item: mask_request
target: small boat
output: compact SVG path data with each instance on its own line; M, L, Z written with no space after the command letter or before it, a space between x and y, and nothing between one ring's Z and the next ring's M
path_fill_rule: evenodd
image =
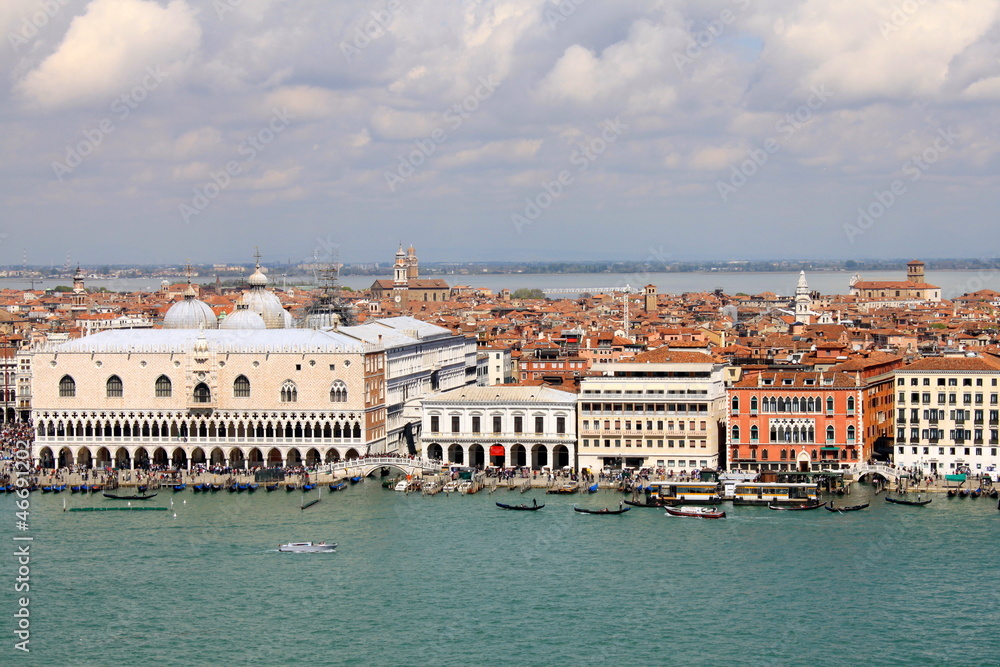
M101 485L95 484L96 485L91 485L89 490L92 492L97 492L102 491L103 487Z
M575 494L578 490L578 485L574 483L567 483L557 487L553 488L546 491L547 494Z
M529 511L536 511L541 509L546 506L544 504L538 505L536 500L532 502L535 504L529 505L524 504L516 505L511 505L498 502L495 503L497 507L508 510Z
M48 493L52 492L54 487L50 486L43 486L42 488L41 486L42 493Z
M348 486L347 482L342 481L335 483L331 483L329 486L330 491L338 491L343 489Z
M354 476L350 478L349 477L350 484L354 484L358 483L362 481L362 477L360 476Z
M969 497L970 493L971 492L967 489L962 489L958 491L958 497L961 498L965 498Z
M286 488L286 492L292 492L296 490L296 485L294 484L289 484L284 488Z
M302 491L305 492L309 491L315 488L316 488L316 484L304 484L302 487Z
M933 501L931 499L925 500L915 500L917 501L906 500L895 498L888 497L885 497L886 502L894 504L913 506L924 506L929 504Z
M139 485L138 484L137 489L140 493L144 493L148 490L148 486L146 485Z
M148 500L154 498L157 494L155 493L147 495L140 495L120 496L106 492L104 492L103 496L110 499L119 500Z
M989 497L993 499L998 499L996 498L1000 497L1000 492L995 488L994 488L989 491Z
M445 484L443 488L443 492L447 494L457 491L459 486L460 482L456 480L452 480Z
M599 487L598 483L593 484L587 488L587 492L590 493L594 493L598 491Z
M956 496L957 492L953 489L948 489L947 493L947 497L952 498Z
M249 493L253 493L255 491L259 488L259 484L255 483L251 483L250 485L249 483L247 490Z
M405 479L398 481L394 488L394 491L401 492L405 492L409 490L410 482Z
M977 488L978 489L972 490L970 494L972 498L977 498L981 497L982 493L982 490Z
M474 493L475 486L472 481L466 480L460 483L457 488L457 492L461 494L470 494Z
M634 507L651 508L661 508L664 506L662 504L656 501L650 502L642 502L627 500L622 501L627 505Z
M267 492L271 492L276 491L279 487L280 486L276 483L272 483L274 484L269 484L265 486L265 488Z
M59 486L53 486L52 488L52 492L55 493L60 493L66 489L68 487L65 485L61 485Z
M182 484L177 484L172 486L173 491L176 492L182 491L187 488L186 487L186 483L180 483Z
M795 505L780 505L768 504L768 508L772 510L791 511L815 510L826 505L821 502L817 502L819 503Z
M79 485L75 485L70 487L71 493L73 494L78 493L81 491L81 487Z
M217 492L221 490L222 486L218 484L212 484L210 485L212 493L213 492Z
M233 483L235 484L231 484L228 488L228 492L231 493L236 493L238 490L238 486L240 485Z
M668 515L682 517L690 517L712 519L726 518L726 513L715 507L673 506L664 506L664 509Z
M313 553L333 552L338 545L335 543L328 544L325 542L320 542L316 543L310 542L294 542L280 545L279 544L278 552Z
M249 484L241 483L237 485L237 488L240 493L241 492L249 490L250 486Z
M621 507L616 510L611 510L608 508L600 509L596 510L583 508L579 508L574 505L573 510L579 513L601 515L617 515L622 514L631 510L631 507Z
M844 512L857 511L862 510L869 507L869 503L865 503L860 505L850 506L834 507L832 501L827 505L825 506L828 511L835 512Z
M200 484L195 484L192 488L193 492L198 493L202 492L207 490L206 485L202 484L198 483Z

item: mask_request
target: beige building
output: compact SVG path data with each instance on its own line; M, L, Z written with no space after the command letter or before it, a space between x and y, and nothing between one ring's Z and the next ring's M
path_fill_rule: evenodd
M676 471L719 467L720 425L725 418L724 364L717 363L707 354L661 348L638 355L629 361L595 364L591 369L602 374L581 380L578 416L578 459L580 468L596 471L606 468L659 468Z

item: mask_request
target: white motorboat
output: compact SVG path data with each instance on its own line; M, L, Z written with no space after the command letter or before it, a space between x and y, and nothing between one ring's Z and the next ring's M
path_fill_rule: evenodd
M312 542L293 542L291 543L279 545L279 552L294 552L307 553L330 552L336 549L337 544L333 543L320 542L316 543Z
M404 492L409 490L410 482L405 479L398 481L395 486L394 490L400 492Z
M456 492L458 489L460 482L455 480L453 480L448 482L448 483L444 485L443 490L445 493L449 493Z

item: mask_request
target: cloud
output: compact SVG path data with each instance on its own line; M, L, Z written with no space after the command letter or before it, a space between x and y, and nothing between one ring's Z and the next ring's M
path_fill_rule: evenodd
M201 29L196 20L194 9L183 0L173 0L165 7L149 0L94 0L88 7L86 13L74 19L56 51L19 81L14 88L28 107L49 110L96 103L111 104L112 100L138 84L147 68L156 68L176 74L200 45Z

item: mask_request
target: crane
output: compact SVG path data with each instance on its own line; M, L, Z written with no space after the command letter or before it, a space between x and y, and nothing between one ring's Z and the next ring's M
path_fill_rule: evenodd
M623 309L623 329L627 338L630 330L629 297L633 290L629 284L624 286L593 288L542 288L541 291L547 294L566 294L597 293L614 293L618 292L622 293Z

